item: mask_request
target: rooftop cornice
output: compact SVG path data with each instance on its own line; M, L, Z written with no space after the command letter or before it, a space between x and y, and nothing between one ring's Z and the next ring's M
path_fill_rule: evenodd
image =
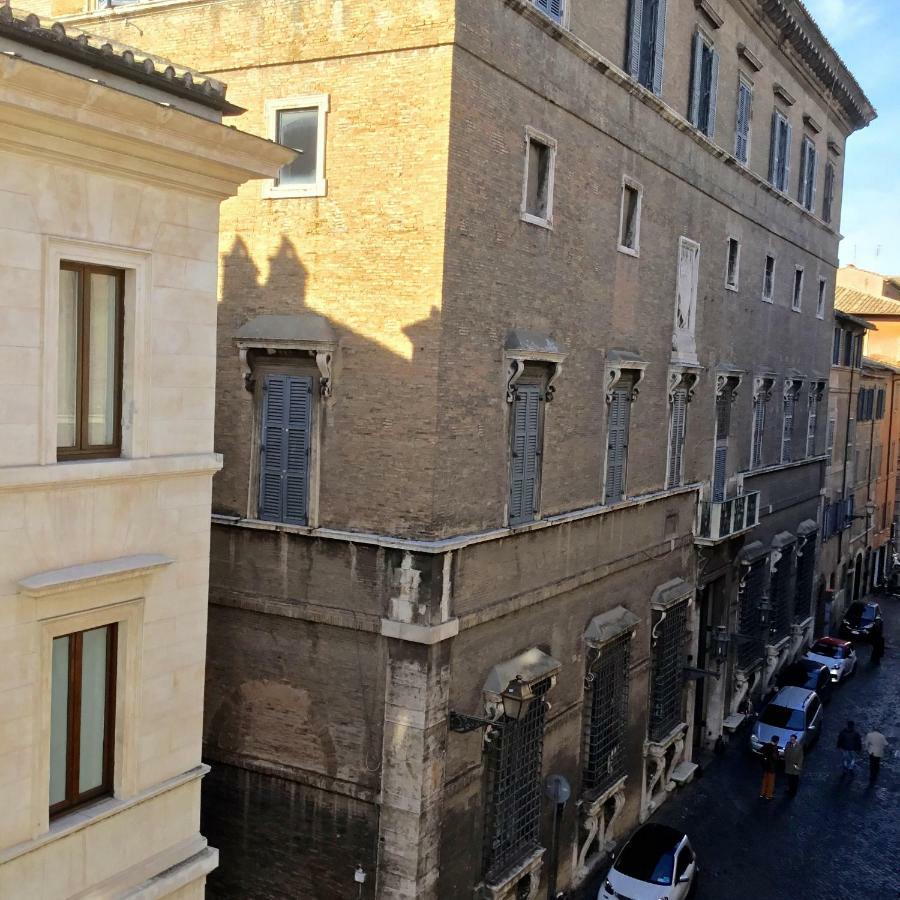
M861 129L869 124L878 114L851 72L819 28L801 0L743 0L751 9L755 8L777 32L780 44L789 46L819 84L824 94L833 97L853 130Z
M90 34L75 27L19 10L0 0L0 36L63 58L70 59L96 69L109 72L137 83L144 84L169 94L187 99L226 115L237 115L245 111L226 100L226 85L213 78L127 45Z

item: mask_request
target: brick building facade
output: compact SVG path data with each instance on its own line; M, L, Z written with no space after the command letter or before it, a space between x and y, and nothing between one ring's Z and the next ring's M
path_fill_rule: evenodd
M224 853L213 891L222 896L348 897L360 867L363 897L533 897L546 879L551 810L541 791L544 775L564 774L575 792L562 820L558 886L578 882L615 840L693 774L692 752L734 725L744 695L762 690L811 629L808 583L826 461L820 408L827 383L844 143L875 111L801 5L792 0L672 2L559 3L555 0L416 0L390 9L365 0L277 0L262 7L239 0L149 3L87 13L92 27L115 36L136 25L151 43L227 80L248 129L294 142L307 156L268 187L244 189L223 211L216 442L226 461L215 487L205 750L213 765L205 825ZM759 610L771 579L777 616L762 623ZM54 11L79 16L81 0L54 0Z

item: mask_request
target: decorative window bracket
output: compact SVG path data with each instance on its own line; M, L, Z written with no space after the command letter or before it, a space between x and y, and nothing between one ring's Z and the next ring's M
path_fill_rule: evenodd
M738 395L738 390L743 379L743 372L733 369L721 369L716 374L716 387L715 385L716 398L728 398L733 403L736 399Z
M237 331L235 338L244 386L249 391L253 389L254 375L249 355L251 351L273 355L279 351L305 353L314 358L319 374L320 395L324 399L331 397L333 389L333 359L337 344L337 339L326 319L314 314L294 315L264 315L253 318Z
M635 354L626 351L610 350L607 355L605 397L607 405L611 403L614 389L622 385L623 381L631 379L631 392L630 399L633 401L637 399L639 392L639 384L643 380L648 363Z
M567 353L556 342L553 338L543 334L518 330L513 330L507 335L504 348L504 355L508 363L506 401L511 404L515 398L517 383L523 375L527 363L547 363L551 369L546 386L544 399L548 402L552 401L555 390L555 383L559 376Z
M771 398L776 376L767 374L755 376L753 382L753 399L768 402Z
M784 378L783 395L785 401L797 399L802 389L803 382L802 378L798 378L793 376L788 376Z
M675 392L680 389L686 389L687 393L687 402L691 402L693 398L694 393L700 373L700 367L678 367L669 369L668 382L668 398L670 403L674 401Z

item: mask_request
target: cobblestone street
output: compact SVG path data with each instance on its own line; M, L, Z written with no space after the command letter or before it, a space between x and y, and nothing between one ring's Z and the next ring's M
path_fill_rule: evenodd
M786 798L784 778L780 776L775 800L769 803L759 800L760 765L748 754L746 726L732 741L725 758L711 760L702 777L681 791L653 819L685 830L693 842L702 871L695 900L895 900L900 894L900 753L900 710L900 599L882 598L887 652L879 669L871 667L868 647L860 647L858 673L836 691L826 707L824 729L818 746L808 754L798 796L792 801ZM882 731L890 742L877 785L869 788L867 761L862 759L853 778L842 777L836 738L847 719L853 719L862 735L874 727ZM602 881L602 874L582 896L593 900Z

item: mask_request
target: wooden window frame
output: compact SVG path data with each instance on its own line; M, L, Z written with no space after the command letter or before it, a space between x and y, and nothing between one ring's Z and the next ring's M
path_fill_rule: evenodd
M79 330L76 353L76 443L74 447L57 447L56 455L58 461L120 457L122 452L122 412L124 333L125 328L124 311L125 271L113 267L67 261L60 262L60 271L73 271L79 274L78 305L78 326ZM86 376L90 366L90 274L99 274L115 276L117 285L116 292L116 351L113 443L108 445L91 445L88 440L89 380Z
M118 622L56 636L53 640L69 637L68 672L66 770L65 799L49 807L50 820L81 807L101 797L112 795L114 789L113 785L115 754L116 710L116 687L118 644ZM82 651L84 633L99 628L107 628L107 681L105 702L103 756L103 777L100 785L82 793L77 790L80 765L80 731Z

